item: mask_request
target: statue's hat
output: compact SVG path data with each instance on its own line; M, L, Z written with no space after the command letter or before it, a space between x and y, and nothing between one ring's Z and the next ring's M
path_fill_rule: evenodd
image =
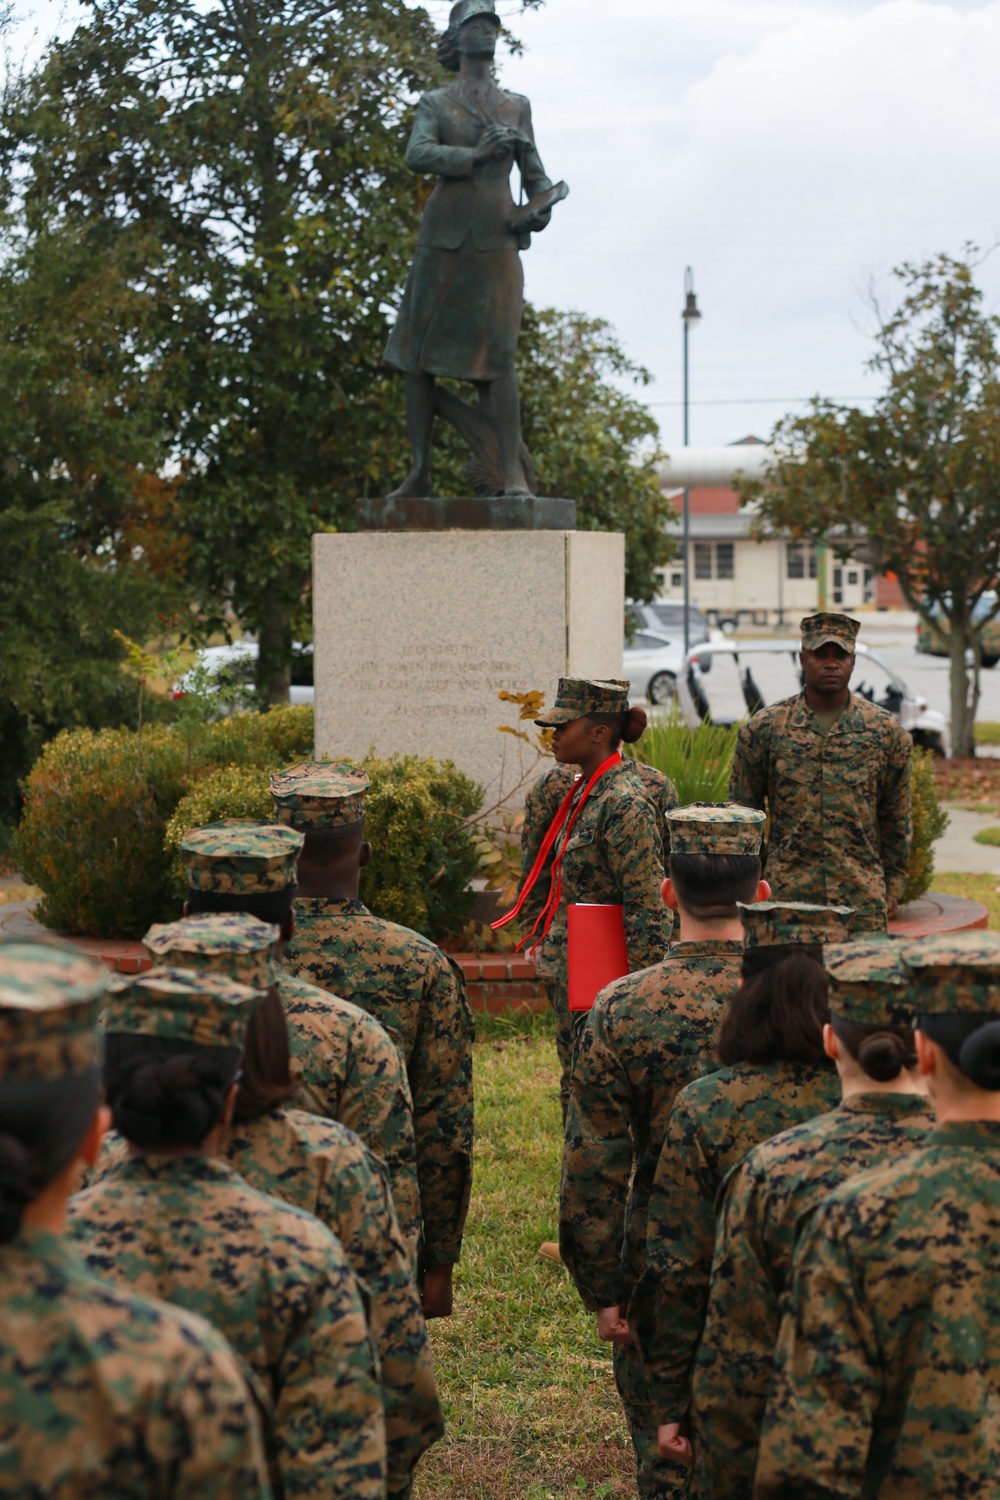
M485 14L495 20L498 27L501 23L497 15L494 0L458 0L451 10L449 24L451 28L456 29L476 16Z

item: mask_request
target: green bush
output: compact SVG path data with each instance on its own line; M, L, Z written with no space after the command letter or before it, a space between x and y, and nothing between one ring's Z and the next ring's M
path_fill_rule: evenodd
M705 721L693 729L686 724L678 707L675 703L668 714L653 720L635 747L628 747L629 753L664 773L675 785L681 806L698 801L720 803L727 801L730 773L740 726L718 726Z
M129 938L142 935L151 923L177 914L170 892L164 837L167 821L185 789L184 745L164 726L145 727L142 758L138 757L136 737L132 730L68 730L48 742L26 781L23 818L13 841L13 853L22 875L44 892L37 914L48 927L71 934Z
M933 843L945 832L948 825L948 814L941 807L934 770L935 760L932 751L915 750L913 758L912 781L913 838L908 879L900 904L916 900L930 889L934 873Z
M188 830L229 818L272 820L273 804L270 792L270 771L247 765L231 765L216 769L205 776L181 799L166 827L164 843L170 866L172 890L183 901L187 890L186 876L179 852L180 842Z

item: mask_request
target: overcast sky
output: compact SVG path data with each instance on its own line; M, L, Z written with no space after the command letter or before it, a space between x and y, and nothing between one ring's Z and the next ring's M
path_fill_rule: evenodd
M692 340L692 443L725 443L752 431L764 437L791 401L818 393L846 400L876 389L864 369L873 321L866 293L872 279L890 296L889 272L898 261L1000 241L1000 0L883 0L549 0L545 8L512 21L527 47L524 57L502 62L501 82L531 98L538 143L550 177L567 179L572 192L525 259L527 294L538 304L580 309L613 322L629 354L652 370L656 384L649 391L667 448L681 444L681 321L684 268L691 264L704 321ZM34 28L42 39L77 8L60 0L19 0L22 44ZM999 250L979 272L992 307L1000 308ZM431 0L428 8L443 24L451 3ZM513 16L515 0L499 0L499 10Z

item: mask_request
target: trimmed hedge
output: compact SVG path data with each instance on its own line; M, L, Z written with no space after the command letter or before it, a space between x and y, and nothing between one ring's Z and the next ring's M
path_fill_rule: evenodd
M933 842L944 833L948 825L948 815L941 806L934 769L935 757L930 750L914 750L911 785L912 790L913 840L907 884L901 899L901 905L915 900L930 890L934 873Z

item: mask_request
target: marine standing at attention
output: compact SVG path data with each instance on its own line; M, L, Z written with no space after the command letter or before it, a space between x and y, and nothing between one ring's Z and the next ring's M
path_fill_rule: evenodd
M674 1098L688 1083L719 1066L715 1051L726 1002L739 985L744 936L736 903L766 898L769 893L761 878L760 852L764 815L756 809L695 804L667 814L671 847L665 903L680 910L680 940L660 963L612 983L600 993L580 1032L567 1116L560 1205L561 1255L587 1308L597 1314L598 1336L613 1343L616 1383L625 1408L636 1456L639 1495L650 1500L685 1492L685 1474L657 1452L657 1427L637 1349L630 1339L625 1310L645 1267L647 1200Z
M723 1495L729 1500L750 1500L776 1342L797 1239L811 1212L842 1182L917 1149L933 1125L930 1102L919 1074L907 1009L907 979L898 944L872 938L827 947L823 955L829 983L830 1020L823 1039L840 1075L843 1099L839 1107L757 1145L729 1178L720 1212L708 1309L694 1374L692 1416L695 1467L692 1492L699 1497Z
M632 971L657 963L667 954L673 922L663 903L664 852L656 815L637 772L621 754L620 743L636 743L647 725L644 709L629 707L629 682L561 679L554 707L536 722L540 728L554 728L553 753L559 764L579 766L581 772L541 839L528 805L522 844L522 875L518 903L503 923L517 915L526 942L538 950L538 969L556 1017L556 1037L560 1066L560 1095L565 1119L573 1057L574 1028L568 1005L567 905L578 902L622 905L629 964Z
M459 1258L472 1183L473 1123L472 1052L475 1030L461 970L432 942L413 930L373 915L359 898L361 872L372 857L372 845L365 840L364 798L370 782L364 769L347 762L307 763L271 777L277 821L295 829L306 839L299 863L294 934L284 953L285 967L292 975L342 997L376 1018L396 1041L405 1060L412 1097L421 1215L420 1281L426 1317L451 1315L453 1267Z
M86 1269L66 1235L67 1204L84 1166L94 1164L108 1118L100 1103L98 1015L110 975L68 944L0 942L0 1494L56 1500L270 1500L271 1490L255 1402L232 1351L218 1332L201 1319L103 1280Z
M765 872L777 900L854 907L852 934L883 931L896 914L907 879L912 832L910 785L912 742L895 718L884 709L850 692L859 622L843 614L820 613L803 619L800 662L805 681L803 693L758 712L740 731L729 790L730 800L769 811L770 821Z
M937 1125L913 1152L845 1183L825 1199L804 1230L795 1256L791 1294L780 1333L753 1493L762 1500L953 1500L995 1496L1000 1472L1000 974L1000 936L983 932L929 938L904 946L920 1071L928 1082Z

